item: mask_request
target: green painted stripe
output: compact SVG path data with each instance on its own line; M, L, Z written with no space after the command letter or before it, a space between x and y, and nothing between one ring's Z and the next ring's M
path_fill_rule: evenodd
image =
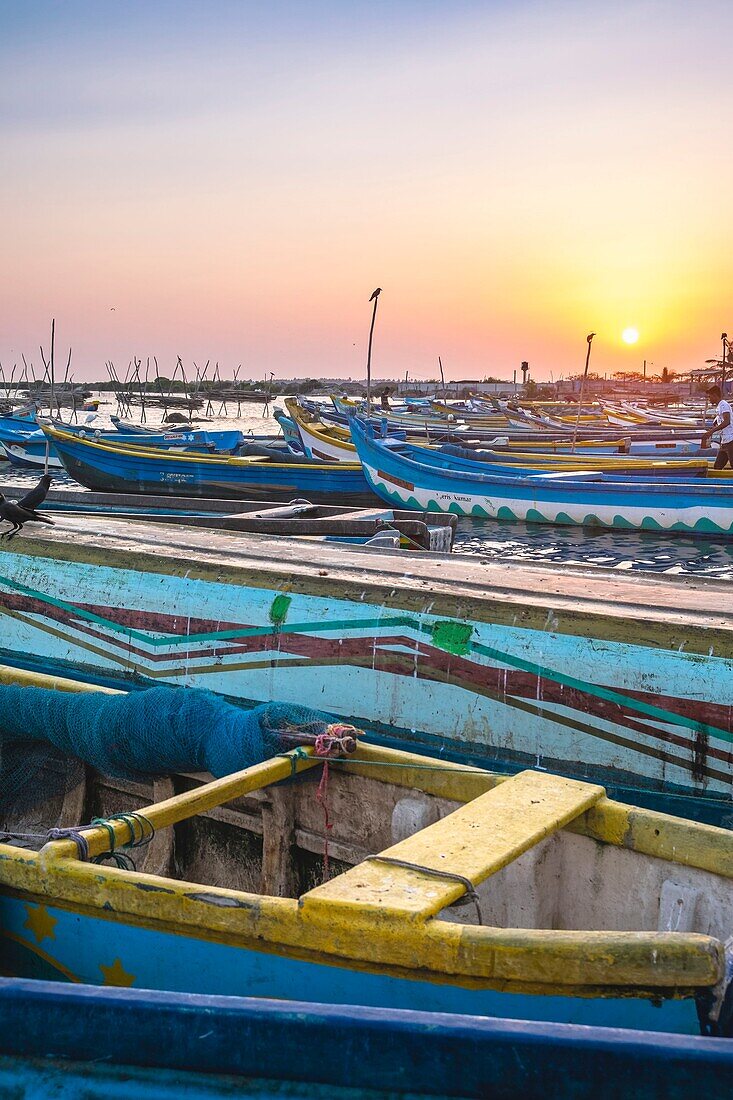
M415 620L408 616L396 616L388 618L372 618L354 621L342 620L290 624L286 630L276 624L259 627L247 627L190 634L183 636L175 634L164 634L158 637L132 627L123 625L73 604L25 586L6 577L0 576L0 583L13 590L70 613L76 617L99 625L110 631L135 639L151 647L184 646L190 649L191 643L273 635L296 634L340 631L357 627L365 629L394 628L402 627L415 629Z
M717 727L683 716L599 685L591 684L540 665L478 643L470 643L471 651L481 655L563 685L628 708L639 713L666 723L697 731L733 743L733 734Z
M401 628L412 630L419 634L433 634L434 622L423 623L411 616L404 615L381 619L377 618L298 623L289 624L287 629L273 625L194 634L183 637L176 635L157 637L116 623L110 620L22 585L8 578L0 576L0 582L11 588L115 632L137 640L151 647L182 646L189 648L193 644L199 642L263 636L309 634L321 632L343 632L368 629ZM476 642L468 642L470 652L572 688L663 722L716 737L733 744L733 734L727 731L634 698L612 689L586 682L539 664Z

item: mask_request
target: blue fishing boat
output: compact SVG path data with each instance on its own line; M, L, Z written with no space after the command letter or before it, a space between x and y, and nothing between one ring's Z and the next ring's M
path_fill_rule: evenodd
M37 470L42 472L47 468L57 474L65 474L63 463L57 453L53 444L44 437L42 432L29 434L24 438L19 437L13 440L5 439L0 439L0 460L5 459L13 466L27 470Z
M245 439L244 433L236 429L217 431L195 429L184 431L150 431L143 434L116 430L106 431L89 424L77 425L55 422L50 422L50 426L59 431L95 441L109 441L118 446L128 445L160 448L167 450L182 450L200 453L234 454L238 451ZM38 434L45 439L40 428Z
M0 1091L9 1096L102 1096L121 1100L132 1095L168 1100L212 1100L217 1097L300 1098L304 1100L373 1100L407 1094L411 1097L552 1100L591 1094L598 1100L613 1100L626 1093L638 1100L687 1100L695 1091L724 1097L733 1072L733 1044L728 1040L442 1014L309 1004L301 1002L64 985L40 981L0 979L0 1026L3 1035L0 1060Z
M605 473L577 474L544 473L521 477L485 473L474 464L418 446L395 449L353 418L351 424L352 436L369 485L381 498L398 507L493 518L501 520L596 526L628 529L680 531L694 533L733 534L733 488L724 481L668 483L665 479L653 481L637 478L625 480Z
M155 493L181 496L275 500L305 497L314 504L345 500L355 505L374 503L375 498L366 481L360 465L315 463L285 452L273 456L269 454L212 457L188 453L175 453L147 447L118 446L109 441L95 442L49 427L44 427L47 438L53 443L68 473L85 487L105 491Z
M42 470L47 468L60 473L66 472L54 444L48 440L40 428L21 432L0 427L0 457L6 458L12 465L20 468ZM165 450L178 450L203 454L232 454L238 452L243 445L244 435L236 430L217 432L198 431L185 433L152 433L145 436L145 446ZM119 446L139 445L141 437L137 435L103 431L86 425L55 424L53 426L69 435L101 441L109 439Z

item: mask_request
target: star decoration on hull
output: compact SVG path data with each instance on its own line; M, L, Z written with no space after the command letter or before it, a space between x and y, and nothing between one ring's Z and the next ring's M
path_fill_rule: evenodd
M49 913L47 907L42 905L24 905L28 915L23 927L32 932L38 945L44 938L55 939L55 926L59 921Z
M104 976L103 985L107 986L130 987L133 985L136 979L134 975L125 971L119 958L116 958L110 967L100 964L99 968Z

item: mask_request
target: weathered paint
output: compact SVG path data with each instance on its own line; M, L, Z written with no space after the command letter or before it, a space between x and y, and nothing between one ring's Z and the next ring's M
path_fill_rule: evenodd
M78 521L66 520L64 529L16 540L0 552L0 610L3 614L2 648L16 657L62 667L81 665L96 675L201 685L240 699L306 702L344 716L385 741L510 769L529 764L625 788L705 797L714 821L724 820L730 806L733 727L733 651L727 586L710 582L618 576L601 571L487 567L478 562L435 557L404 563L392 555L367 555L341 548L206 532L143 530L121 522L95 520L100 533L89 533Z
M692 994L715 987L726 970L722 944L714 936L690 933L556 930L468 926L435 917L463 888L420 872L371 860L296 899L250 894L77 861L74 842L56 839L36 853L0 844L0 924L6 967L26 976L60 976L69 981L113 984L224 993L264 993L269 996L489 1014L694 1031L697 1025ZM383 853L466 876L476 886L553 832L574 823L612 844L633 845L633 824L620 831L613 814L628 809L608 804L606 816L592 816L606 801L602 788L532 772L504 780L457 765L444 768L449 781L465 780L464 798L481 779L490 789L418 835ZM309 754L275 759L139 810L158 831L277 781L319 762ZM668 832L688 866L708 863L722 879L730 877L730 833L650 814L657 838ZM116 820L84 829L90 856L109 850L111 829L123 843L128 824ZM430 780L429 761L392 754L393 764L429 766L421 787L444 782L440 773ZM391 762L383 750L362 746L360 768ZM659 1016L645 999L666 1001ZM350 770L348 758L333 766Z
M416 1100L417 1096L542 1100L580 1100L592 1090L595 1100L612 1100L629 1092L638 1100L687 1100L695 1091L721 1097L729 1088L733 1054L730 1041L549 1024L362 1008L135 990L107 989L27 981L0 981L0 1019L4 1055L0 1060L0 1089L11 1096L104 1096L106 1100L228 1097L348 1100Z

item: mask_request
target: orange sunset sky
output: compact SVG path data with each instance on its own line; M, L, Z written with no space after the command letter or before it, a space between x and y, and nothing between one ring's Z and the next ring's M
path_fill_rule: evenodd
M731 199L733 192L733 6L728 2L626 2L342 0L337 2L26 2L0 0L0 136L3 281L0 309L0 357L6 374L23 351L35 362L55 316L60 351L72 344L76 378L104 378L107 358L123 372L131 356L156 356L164 374L176 359L219 362L224 374L241 362L243 376L364 376L371 290L382 287L374 351L375 376L432 377L440 353L448 377L508 376L527 358L537 379L581 370L587 332L594 330L593 367L600 373L639 368L644 357L660 369L689 370L717 353L722 329L733 331ZM620 333L631 326L640 332L636 345L624 345Z

